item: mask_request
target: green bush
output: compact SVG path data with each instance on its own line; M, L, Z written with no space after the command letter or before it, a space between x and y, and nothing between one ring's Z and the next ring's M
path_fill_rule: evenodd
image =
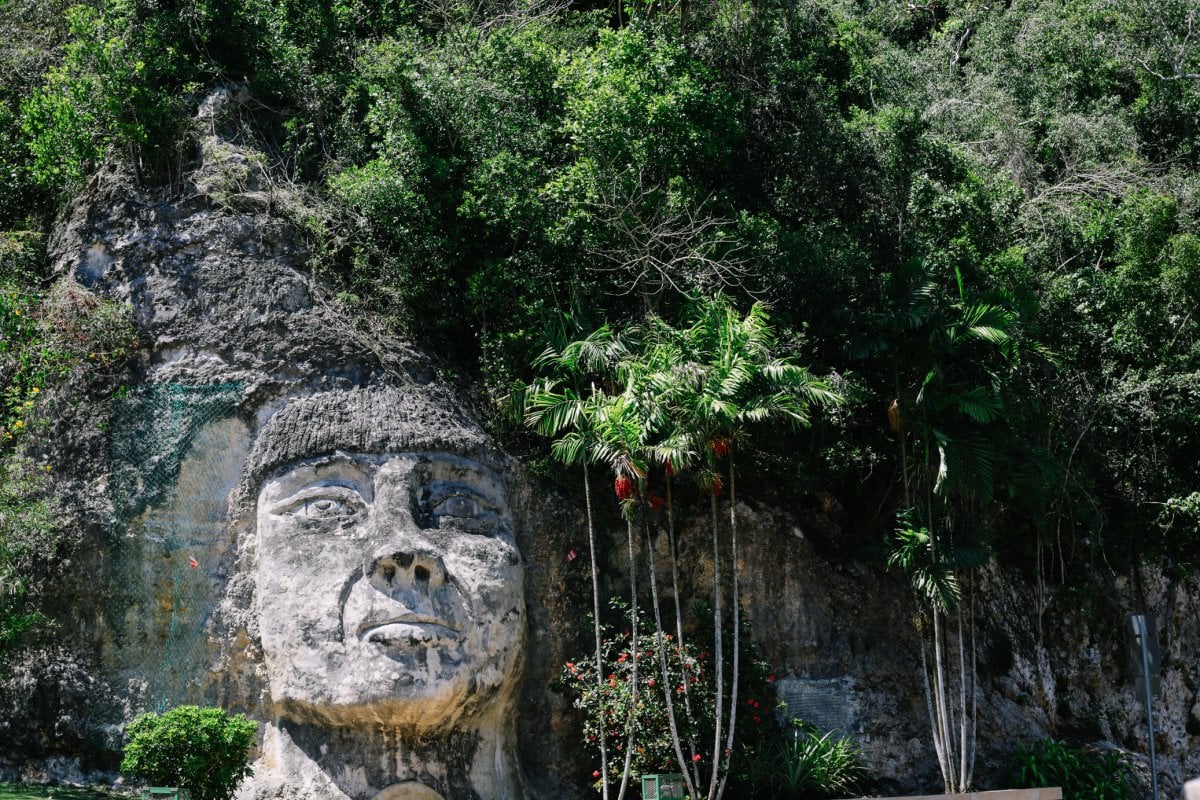
M740 782L751 797L766 800L798 800L802 798L852 797L863 774L858 747L851 738L828 733L822 735L813 727L794 720L793 728L760 742L745 754Z
M1010 762L1010 782L1014 788L1032 788L1058 786L1062 787L1064 800L1133 800L1140 795L1140 786L1127 757L1119 752L1098 753L1053 740L1043 740L1027 745L1021 745Z
M126 732L128 738L121 766L121 773L154 785L179 787L188 791L192 800L229 800L242 779L250 774L249 751L257 730L257 724L241 715L231 715L223 709L180 706L162 714L150 713L142 714L129 725Z

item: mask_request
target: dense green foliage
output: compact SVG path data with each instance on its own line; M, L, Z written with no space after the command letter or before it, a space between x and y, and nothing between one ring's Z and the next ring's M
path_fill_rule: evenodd
M40 786L0 784L0 800L111 800L122 796L108 791L58 786Z
M8 652L19 644L28 631L45 624L47 619L36 606L37 592L44 580L44 573L56 549L57 540L49 517L47 501L39 495L40 481L35 468L24 459L11 454L0 466L0 674Z
M1101 753L1069 745L1055 740L1044 740L1019 747L1010 764L1010 779L1014 788L1062 787L1064 800L1131 800L1143 794L1143 788L1138 781L1127 756L1119 752Z
M32 456L49 426L46 399L52 389L75 372L86 385L105 385L123 366L126 354L137 341L125 311L113 303L101 302L73 284L60 284L51 291L41 291L36 281L43 237L30 231L0 232L0 673L7 656L33 632L45 629L50 621L38 607L43 590L53 579L55 559L66 556L72 545L71 537L54 518L55 501L48 485L52 464Z
M180 706L160 714L146 713L136 718L126 729L127 742L121 764L121 773L156 786L167 786L186 789L193 800L226 800L232 796L238 785L251 771L249 750L254 741L257 725L240 714L232 716L222 709Z

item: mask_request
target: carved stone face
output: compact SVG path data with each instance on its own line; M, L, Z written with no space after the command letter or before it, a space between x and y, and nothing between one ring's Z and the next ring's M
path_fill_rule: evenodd
M383 724L400 728L448 729L487 705L519 668L524 632L523 565L513 535L503 485L490 470L469 459L441 453L403 453L378 456L340 453L296 463L263 484L257 502L258 551L256 585L261 637L271 692L277 712L292 719L337 725Z

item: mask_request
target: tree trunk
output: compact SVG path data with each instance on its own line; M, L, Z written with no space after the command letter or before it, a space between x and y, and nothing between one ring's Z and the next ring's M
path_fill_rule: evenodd
M586 516L592 585L595 646L595 659L598 688L603 694L603 666L602 635L600 617L599 576L596 553L589 475L586 452L583 461ZM608 768L606 738L603 734L603 722L602 720L600 741L602 798L608 800Z
M697 790L690 773L688 764L684 756L676 719L672 687L666 656L666 649L668 645L662 624L657 582L653 537L648 525L644 523L644 537L648 545L648 567L657 639L656 651L658 656L660 679L667 711L669 731L676 758L687 785L687 794L692 797L696 796ZM686 677L681 675L682 679L686 681Z
M626 519L631 603L630 610L631 640L630 644L632 661L631 676L631 707L629 712L622 777L617 800L623 800L629 783L634 736L637 729L636 720L639 690L638 683L639 639L638 632L638 600L636 568L636 549L634 539L634 525L632 520Z
M970 752L967 769L965 783L968 787L972 785L976 751L978 710L977 657L976 627L974 620L974 582L972 577L969 586L969 626L971 637L971 719Z
M967 792L967 761L968 757L967 742L968 713L967 708L967 677L965 652L966 640L964 634L961 606L956 614L958 627L959 665L959 742L960 750L959 757L960 761L958 773L958 792Z
M723 796L736 733L736 721L738 709L740 652L740 594L737 531L735 480L734 467L734 456L731 448L729 455L729 489L731 545L731 576L732 590L731 607L733 631L731 693L727 735L724 751L718 763L723 763L724 770L717 796L718 800Z
M721 586L717 499L715 493L710 491L710 513L712 529L713 561L713 596L714 648L713 652L715 681L715 720L714 743L712 754L712 773L709 784L708 800L715 800L719 778L718 762L722 740L722 731L724 692L723 633L722 629Z
M682 658L685 650L678 572L678 555L673 512L673 480L669 473L666 477L668 521L668 530L673 595L675 611L677 644ZM691 687L686 671L682 676L684 690L683 695L685 712L690 731L695 731L695 717L690 703ZM697 743L691 738L688 743L689 748L690 766L693 785L698 788L700 783L699 772L694 759L697 752ZM697 792L693 791L691 795L696 796Z
M949 735L949 718L946 699L947 693L942 635L940 620L941 612L934 607L931 614L933 622L934 664L934 687L938 724L938 729L935 733L941 741L941 747L946 756L945 760L946 764L943 774L945 793L952 793L954 789L954 762Z
M940 736L933 694L931 690L930 677L924 632L918 630L922 670L923 684L931 733L939 765L939 769L944 777L947 771L946 756L942 746L942 740Z

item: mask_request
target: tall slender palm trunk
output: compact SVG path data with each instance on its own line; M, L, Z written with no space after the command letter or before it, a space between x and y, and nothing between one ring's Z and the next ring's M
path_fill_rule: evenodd
M639 689L638 679L640 646L639 639L636 549L634 538L634 522L630 519L626 519L631 602L631 647L632 653L631 682L631 704L627 721L624 764L617 800L623 800L629 783L634 738L637 731L636 723Z
M957 620L958 650L959 660L959 712L958 716L960 761L957 776L958 780L957 791L966 792L968 751L967 744L968 712L967 707L967 680L965 650L966 642L963 627L963 617L961 610L956 614Z
M712 772L709 783L708 800L715 800L717 794L719 781L719 760L721 749L723 728L724 684L723 631L721 601L722 597L718 519L718 506L715 492L710 492L710 513L712 530L713 568L714 675L715 679L715 717Z
M667 645L663 627L657 582L657 569L653 539L648 522L644 516L643 533L647 544L649 576L657 640L656 650L671 739L676 758L687 785L688 795L694 797L697 791L683 753L681 739L677 723L673 694L666 656ZM687 676L681 676L685 682Z
M944 778L947 772L946 755L943 748L941 738L937 733L939 727L935 710L935 704L930 683L930 675L927 652L923 633L919 645L921 656L922 677L930 728L933 735L933 741L940 771Z
M600 617L599 576L596 553L594 527L590 487L590 480L586 453L584 454L583 463L586 515L593 601L593 611L595 646L595 661L598 689L603 693L603 664L602 635ZM600 739L601 765L601 783L603 800L608 800L608 763L606 737L602 735Z
M736 730L736 721L738 708L740 651L740 589L739 554L737 536L736 491L734 469L734 456L731 448L729 456L729 482L731 573L732 592L731 607L733 630L731 692L726 741L722 757L723 773L717 795L718 800L723 796L729 772L729 763L732 753Z
M678 567L678 547L676 538L673 508L673 480L669 473L666 478L668 525L672 585L675 614L677 643L681 657L685 652L685 641L682 621L683 617L680 595ZM690 767L693 790L691 794L697 797L700 780L699 771L695 757L698 751L695 738L689 738L688 746L690 762L685 765L684 773ZM690 732L695 730L695 718L691 704L691 681L685 670L682 677L684 708Z
M970 591L969 610L970 615L969 626L971 637L971 694L970 698L971 714L970 755L967 764L965 784L968 787L972 786L976 752L978 711L977 706L978 684L977 653L976 628L974 618L974 607L975 599L973 578L969 584Z

